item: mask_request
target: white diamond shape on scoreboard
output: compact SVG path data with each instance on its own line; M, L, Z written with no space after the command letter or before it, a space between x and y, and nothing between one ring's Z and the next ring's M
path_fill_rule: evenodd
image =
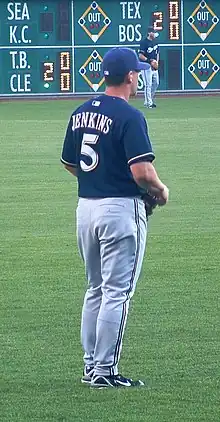
M100 86L99 84L93 84L92 87L95 92L97 92Z
M200 37L202 40L203 42L207 37L207 33L200 33Z
M188 68L188 70L191 74L192 73L195 71L195 67L192 63Z
M205 89L207 87L208 83L207 81L200 81L200 84L203 89Z
M203 10L206 6L206 2L205 1L201 1L200 4L200 6Z

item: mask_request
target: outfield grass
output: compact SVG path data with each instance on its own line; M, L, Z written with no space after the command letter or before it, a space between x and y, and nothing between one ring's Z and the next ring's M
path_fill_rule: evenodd
M219 341L220 337L219 318L220 207L219 191L220 175L220 97L215 97L158 99L158 109L145 111L139 99L134 104L147 114L151 137L156 154L156 166L162 178L170 188L171 200L167 207L156 211L150 222L148 249L140 281L132 305L125 337L120 370L126 375L146 379L147 387L140 390L91 390L80 383L82 368L82 354L79 337L81 307L85 287L84 270L77 251L75 232L76 183L58 162L66 126L71 110L79 103L73 101L9 102L0 103L0 169L1 191L0 209L1 257L0 318L1 323L0 352L0 421L119 422L204 422L219 421L219 378Z

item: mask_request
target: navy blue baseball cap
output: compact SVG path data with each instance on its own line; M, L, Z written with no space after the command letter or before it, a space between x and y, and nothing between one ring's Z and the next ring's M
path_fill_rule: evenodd
M153 26L149 26L147 32L148 33L154 33L155 35L156 32Z
M110 77L127 75L130 71L134 71L139 72L142 70L147 70L151 67L149 63L139 61L136 53L132 49L128 48L117 47L111 49L104 55L102 65L102 69L104 76L112 76Z

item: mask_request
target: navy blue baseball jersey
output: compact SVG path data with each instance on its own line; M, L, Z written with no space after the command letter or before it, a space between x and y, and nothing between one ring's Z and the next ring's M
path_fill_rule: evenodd
M157 56L159 52L159 48L158 43L154 40L150 40L147 38L146 38L141 41L140 46L139 53L143 54L147 59L147 61L149 64L151 60L157 60Z
M77 168L78 188L79 197L88 198L123 197L130 197L140 195L140 191L132 176L130 165L141 161L148 161L152 162L155 158L149 138L147 124L142 113L130 105L123 99L103 94L86 102L74 111L70 119L67 129L62 152L61 159L62 163L72 166Z

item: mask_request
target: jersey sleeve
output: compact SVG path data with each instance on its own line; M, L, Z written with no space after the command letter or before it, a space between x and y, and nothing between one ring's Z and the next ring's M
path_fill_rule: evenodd
M144 54L142 55L146 56L146 45L145 40L142 40L140 43L140 47L138 51L139 54Z
M131 165L135 163L145 161L152 162L155 158L150 139L149 139L147 123L144 117L140 112L134 115L136 116L131 116L125 127L123 138L124 146L127 159L128 165Z
M76 167L76 143L74 139L74 133L72 130L72 116L71 116L66 132L65 138L64 140L62 152L61 157L61 162L64 164L66 164L73 167Z

